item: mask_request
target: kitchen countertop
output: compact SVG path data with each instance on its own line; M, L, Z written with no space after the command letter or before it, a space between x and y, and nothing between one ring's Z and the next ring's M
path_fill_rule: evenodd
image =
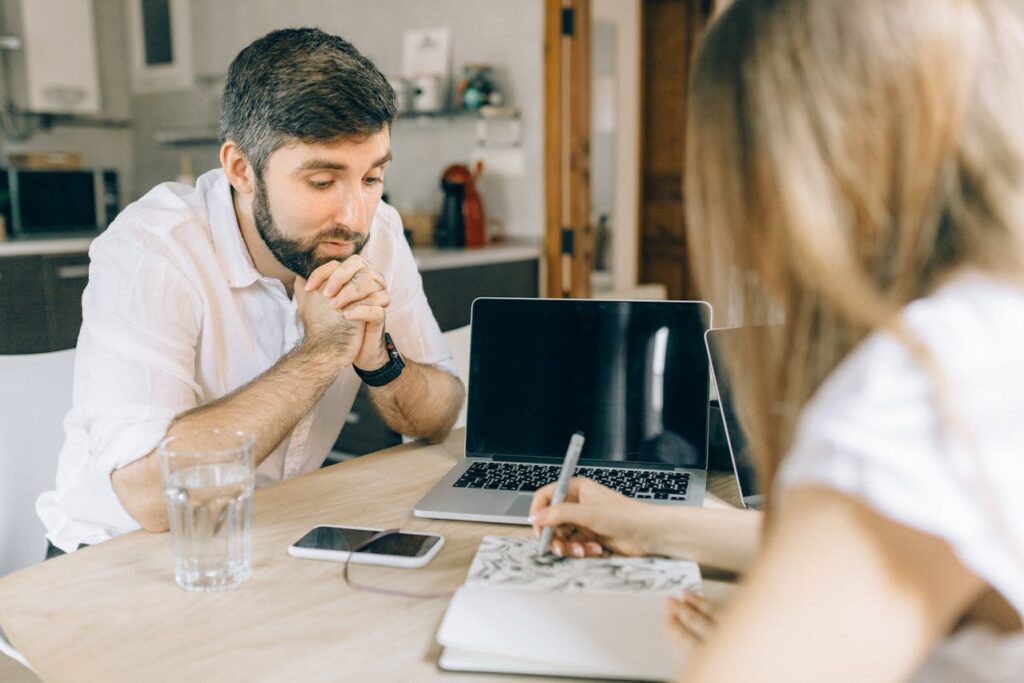
M20 238L0 240L0 257L50 254L69 253L79 253L87 251L91 242L97 235L93 234L27 239Z
M426 271L538 259L541 254L540 245L523 242L511 242L482 247L455 249L442 249L434 247L413 248L414 257L419 271Z
M414 248L413 251L417 266L421 271L425 271L529 260L540 258L540 247L536 244L518 241L482 247L463 249L441 249L433 247ZM96 235L83 235L28 239L22 238L0 241L0 257L15 256L86 252Z

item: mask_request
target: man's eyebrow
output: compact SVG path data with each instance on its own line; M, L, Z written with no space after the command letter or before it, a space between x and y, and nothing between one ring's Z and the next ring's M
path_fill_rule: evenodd
M305 160L296 170L298 171L319 170L347 170L348 165L325 159L319 158Z
M336 170L341 171L348 170L349 166L346 164L322 158L315 158L304 161L296 170L300 172L314 170ZM373 163L371 168L377 168L386 164L392 159L392 155L390 151Z

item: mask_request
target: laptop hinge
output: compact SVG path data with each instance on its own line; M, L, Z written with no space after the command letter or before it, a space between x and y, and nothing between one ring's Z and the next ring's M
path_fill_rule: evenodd
M490 460L497 462L518 462L530 464L552 464L559 465L563 462L561 458L543 457L510 456L496 455L492 455Z
M578 462L578 467L632 468L671 471L676 470L676 466L660 463L652 463L632 461L618 461L582 459ZM562 458L513 456L491 455L491 460L497 462L519 462L529 464L545 464L562 465Z

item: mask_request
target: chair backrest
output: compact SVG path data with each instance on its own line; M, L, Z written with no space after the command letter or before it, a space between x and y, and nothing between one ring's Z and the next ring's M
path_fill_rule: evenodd
M35 513L35 501L41 493L54 487L59 453L65 437L62 421L71 407L74 357L74 349L32 355L0 356L0 576L44 560L46 546L45 529Z
M446 344L453 355L458 375L467 389L466 395L468 398L471 326L467 325L443 333ZM455 429L466 426L467 401L465 397L458 418L455 424Z

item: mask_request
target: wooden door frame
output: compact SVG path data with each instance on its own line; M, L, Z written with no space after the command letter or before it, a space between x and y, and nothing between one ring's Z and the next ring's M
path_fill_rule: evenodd
M590 87L590 0L545 0L544 13L545 111L545 205L546 212L544 250L546 261L545 296L585 298L591 295L591 273L593 266L593 232L590 219Z
M638 280L646 282L659 282L666 287L669 298L695 299L697 293L690 267L685 221L685 195L684 191L686 123L685 119L687 83L699 38L716 6L728 3L712 0L640 0L640 36L641 70L639 81L640 106L638 155L639 172L643 179L637 203L637 268ZM653 129L650 112L655 108L664 106L664 101L653 97L648 82L649 71L653 66L648 31L649 14L652 5L676 5L682 10L683 20L681 27L683 48L676 61L681 67L683 96L682 107L677 124L680 128L680 159L672 173L652 173L649 165L650 137L658 135ZM653 237L650 231L659 229L655 216L651 214L651 205L660 202L665 203L665 197L678 205L678 221L669 221L666 232L679 234ZM673 252L678 261L679 276L667 279L654 277L650 253L662 255Z

